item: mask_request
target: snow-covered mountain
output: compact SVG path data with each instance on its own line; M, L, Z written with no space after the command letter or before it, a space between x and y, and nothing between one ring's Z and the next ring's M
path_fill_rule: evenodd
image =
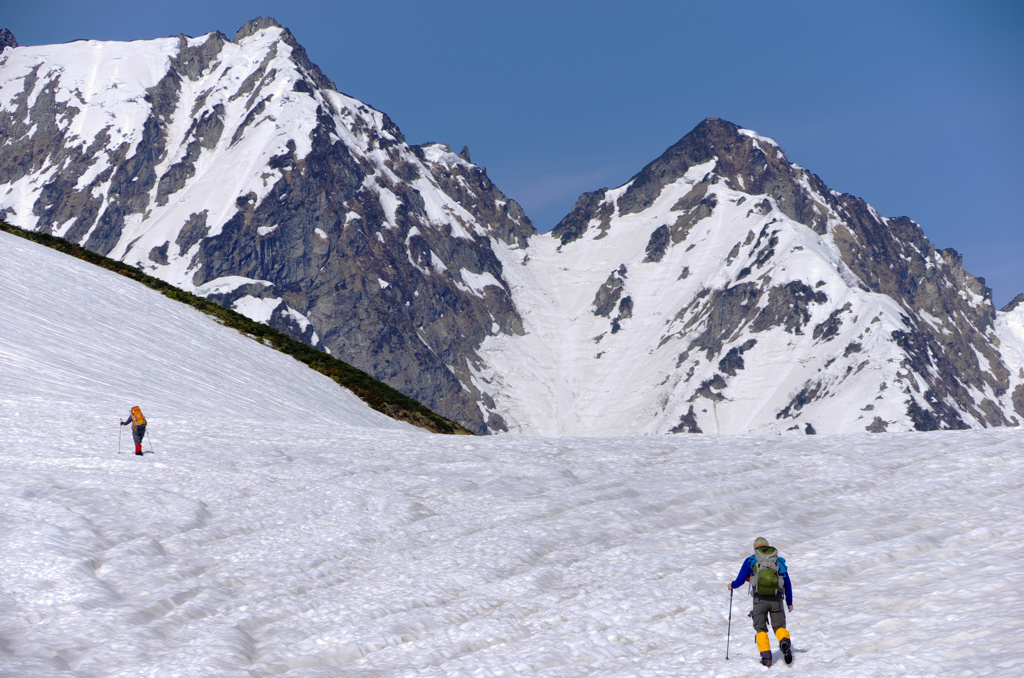
M60 235L279 327L378 377L473 430L569 435L701 432L725 433L893 431L1017 425L1024 416L1024 304L997 313L985 284L964 271L955 251L935 249L912 220L883 218L862 200L829 190L816 176L788 161L776 142L722 120L708 119L621 187L586 194L551 234L537 234L520 208L497 189L468 157L439 144L410 146L386 115L338 92L285 28L263 18L246 24L230 42L221 34L130 43L79 42L46 47L19 47L8 33L0 61L0 213L13 224Z
M481 352L489 368L479 373L481 390L490 394L513 429L554 435L698 431L718 433L897 431L1017 425L1024 414L1021 355L1023 307L997 314L985 284L964 271L955 251L935 249L912 220L884 218L858 198L831 191L816 176L789 162L774 141L724 121L709 118L620 188L585 194L549 237L533 237L528 253L504 250L505 271L524 322L524 336L488 338Z
M221 34L126 43L82 41L55 46L6 48L0 58L0 212L11 224L57 234L92 250L140 266L152 274L300 337L479 431L485 430L484 414L458 377L468 376L467 357L488 333L519 331L519 322L490 247L492 240L517 244L534 231L520 208L495 189L483 171L442 145L409 146L388 116L338 92L289 33L270 19L249 21L230 42Z

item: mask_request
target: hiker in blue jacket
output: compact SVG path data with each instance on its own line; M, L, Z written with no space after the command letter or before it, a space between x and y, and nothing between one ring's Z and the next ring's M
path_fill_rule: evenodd
M729 584L730 591L750 582L754 608L750 614L756 634L755 638L762 664L771 667L772 657L767 629L767 623L769 616L786 663L790 665L793 661L790 635L786 628L786 618L783 606L783 592L789 612L793 609L793 601L791 581L785 561L763 536L754 540L754 554L744 560L736 580Z

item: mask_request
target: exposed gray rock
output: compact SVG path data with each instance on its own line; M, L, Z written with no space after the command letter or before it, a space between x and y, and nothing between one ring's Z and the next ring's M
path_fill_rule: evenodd
M209 227L207 221L209 210L205 209L201 212L191 214L189 218L180 231L175 243L181 252L188 252L195 245L202 241L209 232Z
M1005 306L1001 310L1001 312L1007 313L1012 311L1019 307L1022 304L1024 304L1024 293L1020 293L1015 297Z
M725 389L727 385L721 374L715 374L712 378L701 383L688 402L693 402L700 397L713 402L719 402L726 399L718 392Z
M745 365L742 355L747 351L754 347L757 343L756 339L750 338L741 345L732 347L718 363L718 367L721 372L731 377L735 377L738 371L744 369Z
M775 286L767 290L767 303L759 308L758 312L751 324L752 331L757 332L766 330L773 327L781 327L793 334L803 334L803 328L810 322L809 305L814 304L824 304L828 302L828 296L799 281L792 281L783 286Z
M166 242L162 245L151 249L149 256L149 260L160 265L169 265L168 254L170 242Z
M5 27L0 30L0 54L8 47L13 48L18 46L17 40L11 31Z
M809 403L819 398L822 394L826 392L825 384L815 381L809 382L797 393L786 407L775 415L777 419L792 418L796 418L801 410Z
M866 431L874 433L885 433L888 427L888 423L879 416L875 416L871 424L865 428Z
M241 28L236 33L234 37L233 42L237 44L246 38L254 35L260 31L270 27L283 28L276 20L270 17L262 17L262 16L245 22Z
M580 238L587 229L591 219L610 215L611 205L605 204L603 211L599 210L607 189L602 189L598 191L585 193L581 196L568 215L561 220L551 232L552 236L560 240L563 245Z
M704 433L697 422L696 415L693 405L691 404L687 413L681 417L679 422L675 427L671 429L670 433Z
M748 322L756 313L757 305L763 292L756 284L745 283L718 290L707 290L706 294L697 298L700 310L692 315L686 325L687 329L704 327L698 336L691 341L689 349L678 359L677 364L682 364L693 349L700 349L708 360L721 353L724 345L731 342L736 336L741 326Z
M841 315L845 313L850 313L851 304L847 303L842 308L834 310L830 313L829 318L824 322L819 324L815 327L812 335L815 340L829 341L837 336L842 325Z
M612 311L619 302L625 285L625 281L627 274L626 266L623 264L616 270L611 273L606 281L599 289L595 296L593 303L593 313L598 316L605 317L610 317Z
M814 210L814 201L796 178L787 160L780 154L767 154L751 137L740 134L738 126L723 120L708 118L633 178L626 192L617 202L620 214L636 213L648 208L666 186L680 178L692 167L718 158L715 174L752 195L766 194L775 198L780 208L788 216L823 233L827 219ZM814 187L826 192L826 188L817 177L810 175Z
M662 225L653 232L646 248L646 256L644 260L645 263L658 262L662 260L671 241L671 231L667 225Z
M187 135L192 140L188 144L185 155L182 160L172 165L160 178L157 191L156 204L162 205L167 203L169 196L182 189L195 174L195 164L203 148L209 150L217 147L224 129L224 104L217 104L211 110L205 111L199 117L194 119Z
M171 67L180 76L196 82L216 62L227 39L224 35L218 32L210 33L203 43L193 46L189 46L187 36L179 36L178 54L172 59Z

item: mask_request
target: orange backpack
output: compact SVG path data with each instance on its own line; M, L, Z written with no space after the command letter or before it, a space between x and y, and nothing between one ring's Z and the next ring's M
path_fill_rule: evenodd
M140 406L134 406L131 410L131 419L135 427L143 426L147 423L145 418L141 411Z

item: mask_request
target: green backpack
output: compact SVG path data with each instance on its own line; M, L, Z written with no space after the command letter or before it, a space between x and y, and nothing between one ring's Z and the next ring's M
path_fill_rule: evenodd
M751 593L763 596L774 596L784 589L784 578L780 573L777 548L769 546L762 546L755 549L752 563L750 580L751 588Z

